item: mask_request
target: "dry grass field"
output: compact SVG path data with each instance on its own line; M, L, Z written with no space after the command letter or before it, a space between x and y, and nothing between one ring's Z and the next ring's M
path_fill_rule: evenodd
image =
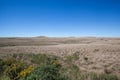
M120 38L103 38L89 37L85 37L79 38L73 37L61 38L49 37L39 36L41 37L24 38L16 38L18 37L10 38L0 38L0 55L1 57L5 55L15 53L15 54L20 53L25 53L32 54L30 53L38 54L42 54L40 53L47 54L52 54L61 57L63 57L63 59L66 57L68 57L74 54L76 54L78 58L74 63L77 65L82 72L94 72L99 74L104 72L109 73L116 74L119 78L120 74Z

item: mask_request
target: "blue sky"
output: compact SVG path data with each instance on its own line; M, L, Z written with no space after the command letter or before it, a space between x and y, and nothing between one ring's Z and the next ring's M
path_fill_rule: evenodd
M55 36L59 37L74 36L87 36L106 37L120 37L120 0L0 0L0 37L23 37L28 36L26 37L33 36Z

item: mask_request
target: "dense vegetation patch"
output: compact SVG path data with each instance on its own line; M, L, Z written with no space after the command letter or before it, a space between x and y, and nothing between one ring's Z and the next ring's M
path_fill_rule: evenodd
M64 58L64 59L57 56L45 54L12 54L8 55L5 57L1 57L0 62L0 80L119 80L117 76L115 75L105 73L103 74L98 74L100 75L93 73L85 73L83 74L80 70L78 66L74 64L74 61L79 59L79 54L77 53L70 55Z

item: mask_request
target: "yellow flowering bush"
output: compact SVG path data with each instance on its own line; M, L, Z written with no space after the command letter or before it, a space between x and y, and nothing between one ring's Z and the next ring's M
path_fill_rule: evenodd
M25 77L29 74L34 70L33 66L29 66L29 67L23 70L19 73L18 72L18 77L21 78L21 77Z
M8 64L8 63L6 64L6 68L4 72L6 76L8 76L11 79L13 80L14 79L14 80L18 80L17 76L18 76L18 73L20 73L24 69L25 66L24 63L20 61L17 61L15 60L15 61L14 60L12 62L10 61L10 63ZM7 62L9 62L8 60ZM12 59L11 59L12 60Z
M12 66L10 65L14 64L18 62L16 60L12 58L7 58L9 59L4 60L5 65L8 66Z
M53 60L52 59L51 64L57 66L61 66L59 60Z

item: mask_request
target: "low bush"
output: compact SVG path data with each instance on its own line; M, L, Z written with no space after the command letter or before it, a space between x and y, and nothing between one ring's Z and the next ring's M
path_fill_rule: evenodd
M18 77L19 78L23 78L27 76L31 73L32 73L33 69L34 70L33 66L29 66L29 67L23 70L19 73L18 74L17 78Z
M57 59L53 60L55 59L51 60L47 63L43 64L36 68L34 70L30 75L24 78L19 79L21 80L67 80L67 78L63 75L60 73L61 66L58 60Z
M93 73L90 73L89 76L90 80L99 80L97 74Z
M15 59L8 59L6 60L5 61L5 68L6 66L4 73L5 75L9 77L9 78L14 80L18 80L18 76L17 78L18 74L19 73L24 69L25 65L24 63L20 61L16 61Z
M16 62L18 61L13 58L9 58L4 60L5 66L10 66L16 63L18 63Z
M5 76L0 76L0 80L11 80L9 77Z
M52 55L51 57L51 55L41 54L33 54L31 55L27 55L31 57L31 62L35 64L39 64L40 65L41 64L48 63L52 60L57 59L57 57Z
M79 59L79 54L80 53L76 52L70 55L65 57L67 62L70 63L75 61Z
M117 76L116 75L108 74L102 74L99 76L100 80L119 80Z
M4 71L4 62L1 58L0 60L0 73L1 75Z

